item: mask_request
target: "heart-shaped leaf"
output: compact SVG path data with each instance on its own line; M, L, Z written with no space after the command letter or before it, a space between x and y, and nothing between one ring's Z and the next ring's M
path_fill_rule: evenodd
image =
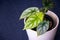
M37 7L31 7L29 8L28 8L22 12L21 17L18 19L22 19L28 17L33 14L40 11L39 10Z
M44 21L39 24L37 28L37 35L40 35L46 32L49 28L49 21L44 20Z
M35 14L30 16L31 17L27 18L27 21L26 19L24 30L27 29L31 29L37 27L39 23L43 21L44 13L43 12L39 12ZM41 17L40 18L40 16L41 16Z

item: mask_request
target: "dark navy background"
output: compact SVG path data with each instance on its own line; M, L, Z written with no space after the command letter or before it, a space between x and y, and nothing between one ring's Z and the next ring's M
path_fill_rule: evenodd
M33 6L41 8L40 7L42 6L41 1L43 0L0 0L0 40L28 40L28 35L27 37L26 31L24 31L22 30L24 26L23 24L23 20L20 20L19 22L19 18L23 10L29 7L33 7ZM59 17L60 19L60 0L53 0L56 4L55 8L52 10L51 11L55 12ZM55 37L55 40L60 40L60 27L58 27L58 30ZM60 26L60 25L59 24L59 26Z

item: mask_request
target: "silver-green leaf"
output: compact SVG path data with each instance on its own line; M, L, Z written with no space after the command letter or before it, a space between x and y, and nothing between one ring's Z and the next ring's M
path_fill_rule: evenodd
M44 13L43 12L39 12L35 14L30 16L31 17L28 17L25 23L24 30L29 29L31 29L37 27L39 23L43 21L44 15ZM40 16L41 16L41 17L40 18Z
M49 28L49 21L44 20L44 21L39 24L37 28L37 34L38 36L46 32Z
M31 7L29 8L28 8L22 12L22 13L19 19L22 19L28 17L33 14L40 11L39 10L37 7Z

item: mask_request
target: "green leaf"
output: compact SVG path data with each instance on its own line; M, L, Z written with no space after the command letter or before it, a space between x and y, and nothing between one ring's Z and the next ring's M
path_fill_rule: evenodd
M22 12L22 13L19 19L22 19L30 16L31 15L37 13L35 12L39 12L39 9L36 7L31 7L29 8L28 8Z
M36 13L36 14L39 19L43 21L44 15L46 15L42 12L40 12Z
M42 0L43 6L47 8L48 10L54 7L54 4L52 0Z
M31 29L37 27L39 23L43 21L44 13L40 12L37 13L33 15L32 15L28 18L27 19L25 23L24 30L29 29Z
M49 21L44 20L44 21L39 24L37 28L37 35L40 35L46 32L49 28Z

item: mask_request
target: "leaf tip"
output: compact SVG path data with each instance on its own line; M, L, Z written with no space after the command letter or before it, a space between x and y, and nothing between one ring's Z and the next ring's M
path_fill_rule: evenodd
M23 17L20 17L19 20L23 19Z
M23 28L23 30L26 30L26 28Z

